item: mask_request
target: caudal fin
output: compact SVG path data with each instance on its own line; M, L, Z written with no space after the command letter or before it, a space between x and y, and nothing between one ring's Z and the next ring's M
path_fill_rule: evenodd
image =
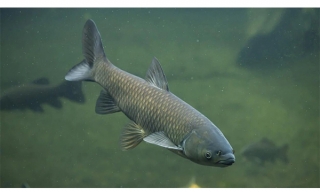
M84 81L82 80L91 81L95 81L95 72L97 65L101 61L105 61L110 63L107 59L104 52L101 40L101 37L99 32L95 24L92 20L88 20L85 24L83 29L82 42L82 48L85 59L78 64L73 67L67 74L65 77L66 80L71 81Z

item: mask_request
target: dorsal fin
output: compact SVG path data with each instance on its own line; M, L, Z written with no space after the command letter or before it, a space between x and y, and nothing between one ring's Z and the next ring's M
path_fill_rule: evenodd
M169 91L168 83L165 75L162 69L160 64L156 58L154 57L150 66L147 72L146 77L146 81L147 81L163 90Z

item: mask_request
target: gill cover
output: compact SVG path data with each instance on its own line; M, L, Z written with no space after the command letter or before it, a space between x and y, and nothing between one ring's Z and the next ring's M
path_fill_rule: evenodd
M209 125L209 126L206 125L199 128L192 130L188 136L185 139L182 144L184 154L187 158L196 163L209 166L225 167L233 164L235 160L234 153L233 155L233 150L229 143L221 132L217 127Z
M198 161L199 157L199 152L201 152L201 150L203 143L200 142L204 142L203 141L199 136L195 130L192 130L190 133L183 142L183 147L184 153L187 157L189 159L193 161Z

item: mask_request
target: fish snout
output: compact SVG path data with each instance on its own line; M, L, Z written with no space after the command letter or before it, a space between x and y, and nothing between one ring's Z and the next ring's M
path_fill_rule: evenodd
M223 166L223 167L225 166L229 166L233 164L234 162L235 164L235 158L234 154L230 153L228 154L226 154L222 156L221 157L217 163Z
M233 165L231 164L235 163L235 159L228 159L224 161L223 164L228 165Z

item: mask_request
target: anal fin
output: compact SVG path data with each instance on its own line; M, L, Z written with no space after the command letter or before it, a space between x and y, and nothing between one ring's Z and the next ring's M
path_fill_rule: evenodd
M96 103L96 107L95 109L96 113L101 114L109 114L121 111L120 109L115 103L113 98L107 91L103 90L102 90L99 97L98 98Z

